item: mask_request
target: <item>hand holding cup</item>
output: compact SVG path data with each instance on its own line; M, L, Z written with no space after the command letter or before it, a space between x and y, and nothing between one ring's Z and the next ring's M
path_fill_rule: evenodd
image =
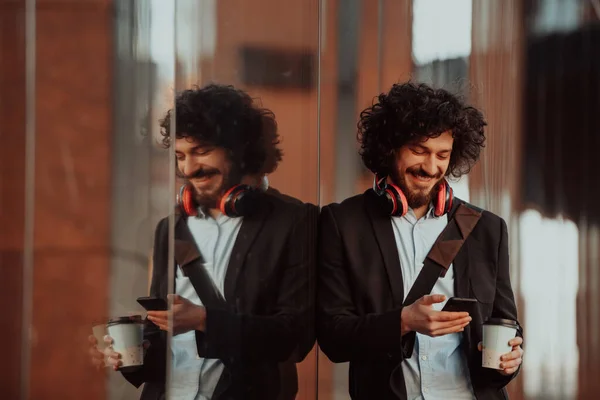
M516 337L517 327L517 321L502 319L489 319L483 326L483 342L478 343L478 348L482 353L482 367L499 370L504 375L512 375L517 371L522 361L523 349L520 347L524 340L520 337Z

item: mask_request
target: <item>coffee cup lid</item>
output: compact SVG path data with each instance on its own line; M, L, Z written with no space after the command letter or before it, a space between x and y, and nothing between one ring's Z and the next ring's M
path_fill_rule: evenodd
M92 319L92 326L106 325L108 320L110 320L110 315L95 315Z
M107 325L127 324L132 323L143 323L141 315L131 315L133 316L128 316L116 317L109 320Z
M490 318L483 324L486 325L499 325L508 327L512 328L516 328L518 327L518 323L516 321L508 319L496 318Z

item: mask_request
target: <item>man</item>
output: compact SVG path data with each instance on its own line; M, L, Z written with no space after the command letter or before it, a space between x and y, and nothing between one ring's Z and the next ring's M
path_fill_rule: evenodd
M210 85L203 88L184 91L177 96L174 110L170 110L161 122L164 146L171 146L170 132L174 129L176 139L174 143L178 173L186 181L175 217L175 295L168 295L169 223L167 218L160 221L156 229L150 295L172 300L172 325L166 311L149 311L145 337L149 343L142 371L122 373L136 388L145 383L141 399L157 399L165 396L165 385L169 399L294 399L297 387L294 362L300 362L313 347L311 281L316 235L317 209L267 187L265 175L274 171L282 158L274 115L268 110L257 107L247 94L230 86ZM166 385L167 330L172 330L170 382ZM117 369L120 364L119 355L110 350L109 362ZM204 270L205 278L199 281L191 275ZM293 379L290 383L290 365Z
M341 202L324 207L321 214L317 314L317 334L320 347L333 362L350 362L350 394L353 399L504 399L506 386L517 373L522 360L521 336L511 340L512 352L504 356L501 370L483 369L481 358L482 323L490 317L518 320L509 277L507 226L501 218L485 211L444 276L436 280L431 293L404 307L403 303L423 266L425 257L448 222L448 217L462 202L458 199L452 199L445 177L466 174L477 160L484 143L484 119L479 111L466 105L446 91L408 83L394 85L387 94L381 94L373 105L362 112L358 126L363 163L376 175L375 188ZM477 298L480 313L452 312L440 311L447 300L452 296ZM407 346L411 333L416 336L413 347Z

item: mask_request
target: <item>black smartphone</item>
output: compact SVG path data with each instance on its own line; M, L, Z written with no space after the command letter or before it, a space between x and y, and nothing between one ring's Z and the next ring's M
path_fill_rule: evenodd
M476 299L469 298L465 298L451 297L447 302L441 311L456 312L468 312L471 317L474 317L477 312L478 307L478 303Z
M138 297L137 301L145 310L150 311L164 311L168 310L168 305L165 299L158 297Z

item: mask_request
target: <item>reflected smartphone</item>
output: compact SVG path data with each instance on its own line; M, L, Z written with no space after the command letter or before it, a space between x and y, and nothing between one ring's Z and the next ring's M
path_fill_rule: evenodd
M150 311L164 311L168 310L168 305L165 299L157 297L138 297L137 301L145 310Z
M447 302L441 311L456 312L468 312L471 317L474 317L477 312L478 308L478 303L476 299L469 298L465 298L451 297Z

